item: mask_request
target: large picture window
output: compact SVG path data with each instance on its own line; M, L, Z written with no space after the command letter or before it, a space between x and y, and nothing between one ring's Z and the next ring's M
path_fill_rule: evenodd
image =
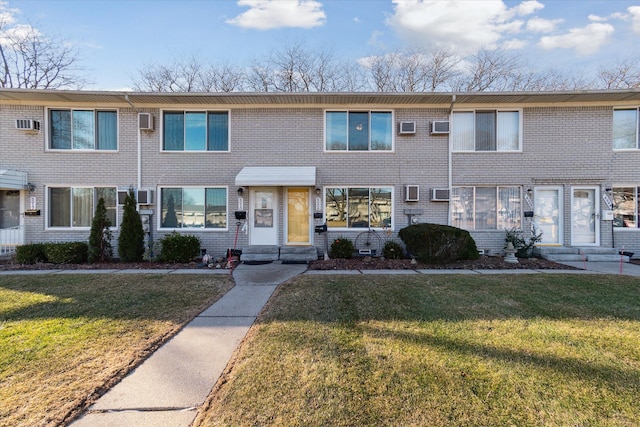
M168 151L229 151L229 114L225 111L164 111L163 116L163 150Z
M638 149L638 130L639 126L638 113L637 107L632 109L617 109L613 111L613 148L618 150L627 149Z
M115 187L49 187L48 192L48 202L49 206L48 217L48 227L77 228L90 228L97 204L100 198L104 199L107 212L107 217L111 222L113 228L117 228L116 201L116 195L117 191Z
M325 147L326 151L391 151L393 147L393 137L392 112L388 111L326 111Z
M614 187L613 191L614 216L613 227L630 228L638 228L639 226L638 216L640 212L640 206L638 202L638 196L640 191L640 187Z
M117 126L117 112L109 110L56 110L49 110L49 148L59 150L116 150L118 137Z
M161 202L162 208L160 228L227 229L227 188L221 188L184 187L186 188L161 188Z
M451 193L451 226L469 230L501 230L520 229L522 213L521 202L521 187L453 187Z
M520 133L520 111L483 110L476 111L460 111L452 113L451 139L453 151L473 151L477 152L496 151L517 151L521 149Z
M325 188L325 208L328 228L376 228L391 227L392 211L392 187L346 187L344 188Z

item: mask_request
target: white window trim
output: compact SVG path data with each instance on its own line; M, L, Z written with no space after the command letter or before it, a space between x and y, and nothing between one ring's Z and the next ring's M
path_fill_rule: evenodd
M450 151L453 153L472 153L489 154L512 153L519 153L523 152L523 147L524 143L523 138L523 108L489 108L461 109L456 109L452 111L449 119L451 126L449 137L450 143ZM454 150L451 137L455 124L453 118L455 112L474 112L474 147L475 145L475 113L478 111L495 111L496 113L501 112L519 112L518 135L518 144L519 148L515 150L493 150L489 151L467 150Z
M156 197L157 214L155 231L164 232L172 232L174 231L188 234L195 233L226 232L230 231L230 222L232 219L230 215L229 202L229 186L219 185L186 185L182 186L178 185L163 185L156 188ZM222 228L208 228L204 227L200 228L180 227L172 228L166 227L162 227L162 190L165 189L208 189L226 189L226 198L225 202L226 206L226 214L227 216L226 227Z
M391 153L395 153L395 133L394 129L395 123L395 110L391 109L366 109L354 107L355 108L346 108L342 109L334 108L325 109L323 112L323 133L322 144L324 153L338 153L342 154L349 153L354 154L377 153L377 154L384 153L386 154ZM328 150L326 142L327 130L327 112L366 112L370 113L375 112L391 112L391 122L392 126L391 131L391 150ZM369 147L371 143L369 136Z
M395 185L355 185L330 185L322 188L322 208L325 220L325 222L327 217L326 206L326 189L335 189L368 188L368 189L375 188L391 189L391 226L387 229L394 230L395 220ZM336 232L360 232L370 230L375 230L379 232L384 231L384 227L329 227L327 231Z
M65 107L45 107L44 122L44 136L45 152L68 153L89 153L112 154L117 154L120 150L120 110L117 108L89 108L77 106ZM65 110L74 111L78 110L87 111L94 111L94 120L96 111L112 111L116 112L116 150L84 149L54 149L50 147L50 110Z
M112 224L109 229L115 231L119 230L120 222L119 220L121 208L120 209L117 203L117 197L118 185L85 185L59 184L54 185L45 185L44 196L44 208L45 231L83 231L90 230L92 226L84 227L74 227L73 225L69 227L58 227L49 225L50 215L50 205L49 190L53 188L68 188L72 189L79 188L89 188L93 189L94 203L92 217L95 215L95 210L98 201L95 198L95 192L96 188L114 188L116 191L116 224Z
M636 152L640 150L640 107L636 106L630 106L626 107L617 107L613 108L611 120L612 120L612 130L611 141L612 147L611 147L614 152ZM613 115L616 110L636 110L636 120L635 133L636 139L634 148L617 148L613 147Z
M475 208L476 188L491 188L496 190L496 198L498 198L499 190L501 188L519 187L520 191L520 226L519 230L523 231L524 221L524 211L526 210L524 207L524 197L525 191L522 185L494 185L496 186L488 185L455 185L450 188L461 188L470 187L474 189L474 206L473 229L460 228L464 230L475 233L494 233L499 232L504 233L507 229L496 228L494 229L476 229L476 217L477 211ZM451 206L451 201L449 202L448 225L453 226L453 220ZM496 223L497 225L498 213L496 210Z
M159 126L158 130L160 135L159 142L159 152L163 154L181 154L198 153L196 154L209 153L214 154L227 153L231 153L232 129L231 123L232 121L232 113L230 109L190 109L170 108L160 109ZM226 112L228 117L228 129L227 142L228 150L222 150L166 150L163 148L164 144L164 116L165 112L179 112L179 111L184 113L191 112L203 112L207 113L212 112ZM162 187L166 189L170 187Z

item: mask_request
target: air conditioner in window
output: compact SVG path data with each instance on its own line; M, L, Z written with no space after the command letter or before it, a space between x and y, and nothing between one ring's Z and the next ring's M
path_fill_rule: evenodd
M401 121L399 124L399 134L402 135L408 135L415 134L416 132L416 122L412 121Z
M153 204L153 190L149 189L138 189L137 194L137 200L138 204L146 205Z
M40 129L40 121L29 119L17 119L16 122L16 129L25 130L30 130L39 131Z
M440 135L449 134L450 130L450 122L448 121L433 121L431 124L430 134L435 135Z
M450 197L450 193L449 189L445 188L433 188L431 191L431 201L449 201Z
M139 113L139 130L153 131L154 129L154 116L150 113Z
M405 185L405 201L410 202L415 202L419 201L419 185Z

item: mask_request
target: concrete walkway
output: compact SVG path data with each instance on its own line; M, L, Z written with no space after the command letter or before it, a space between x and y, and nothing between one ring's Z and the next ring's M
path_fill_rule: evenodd
M188 427L197 415L199 407L203 404L237 348L278 285L297 275L360 274L428 275L441 274L606 274L640 276L640 266L626 263L608 262L565 263L582 270L529 270L525 269L499 270L367 270L336 271L307 270L306 265L274 263L259 265L240 264L232 271L236 286L219 300L189 323L182 330L131 373L104 395L71 425L75 427L131 426L142 427ZM52 270L44 274L73 274L87 273L228 274L225 270L196 270ZM22 272L22 274L43 274L39 272ZM12 275L20 272L5 272Z

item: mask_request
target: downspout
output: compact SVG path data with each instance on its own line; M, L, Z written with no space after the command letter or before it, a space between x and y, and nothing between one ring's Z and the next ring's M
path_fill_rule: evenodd
M450 131L448 137L448 182L449 196L451 200L452 184L453 180L452 173L452 153L451 134L452 112L454 104L456 101L456 95L453 93L449 109L449 115ZM447 221L448 225L451 225L451 201L449 201L448 206L448 217Z
M142 167L141 150L141 131L137 125L138 130L137 135L137 176L136 189L140 189L142 185L141 180L142 182L141 171ZM128 94L124 94L125 100L134 110L137 110L136 106L130 101Z

